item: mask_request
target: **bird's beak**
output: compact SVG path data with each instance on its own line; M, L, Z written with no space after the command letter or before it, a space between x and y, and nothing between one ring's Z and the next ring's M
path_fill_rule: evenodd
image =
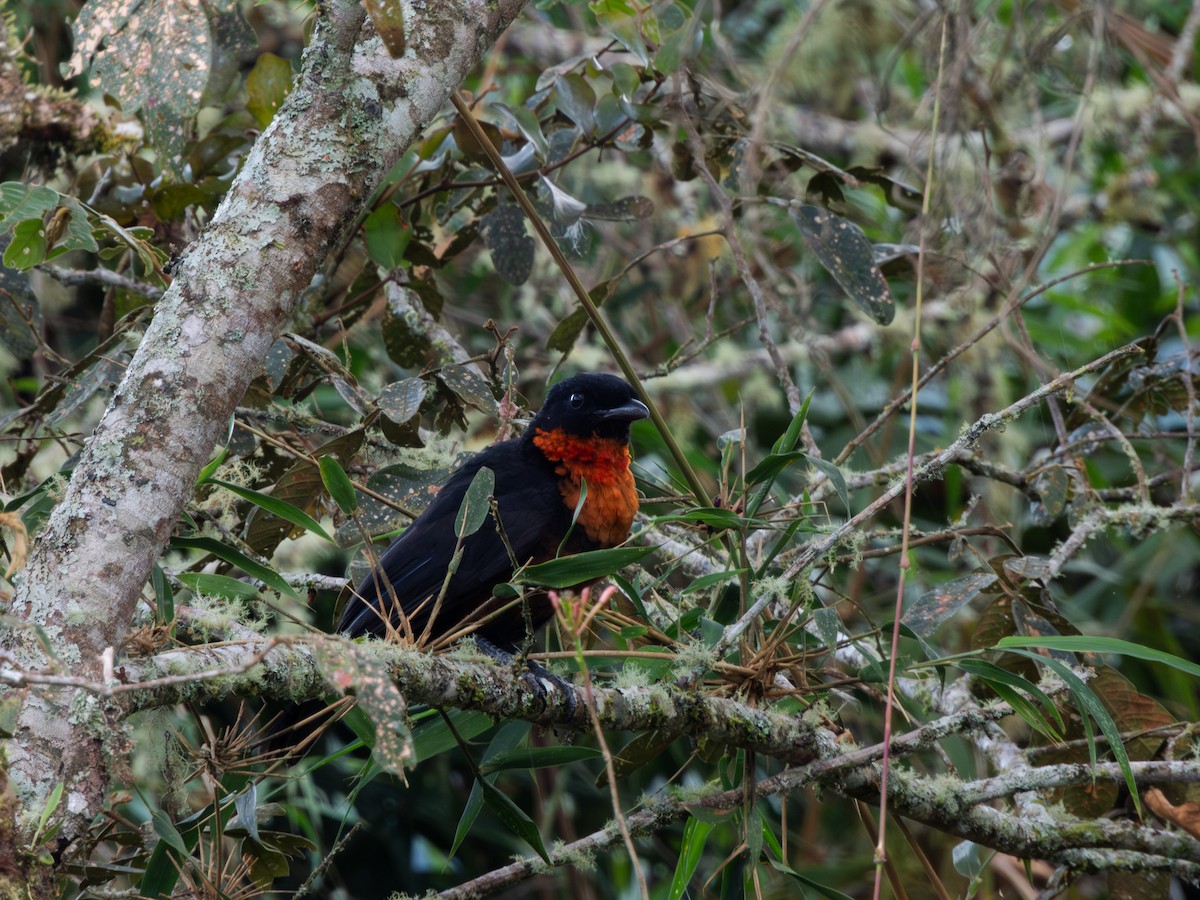
M606 421L623 421L630 422L649 417L649 411L643 403L634 399L620 406L606 410L600 413L600 417Z

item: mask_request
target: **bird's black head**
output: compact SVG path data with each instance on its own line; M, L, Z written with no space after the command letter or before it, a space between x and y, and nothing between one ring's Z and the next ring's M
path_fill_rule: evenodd
M551 388L541 409L531 424L530 433L560 429L570 434L585 437L597 436L628 441L630 422L649 416L648 408L637 399L633 388L624 380L616 376L602 373L577 374L560 382Z

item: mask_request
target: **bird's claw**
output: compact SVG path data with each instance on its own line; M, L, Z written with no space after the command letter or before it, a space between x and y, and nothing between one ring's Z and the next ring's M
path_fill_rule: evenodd
M544 709L551 694L557 691L563 695L568 718L573 718L578 706L577 694L572 684L533 660L526 660L526 669L518 677L539 698ZM503 664L512 665L516 662L513 654L480 637L475 637L477 647Z
M520 680L524 681L542 701L544 707L551 693L557 691L563 695L568 718L573 718L577 708L577 695L574 685L566 680L550 671L540 664L531 660L526 660L527 670L520 675Z

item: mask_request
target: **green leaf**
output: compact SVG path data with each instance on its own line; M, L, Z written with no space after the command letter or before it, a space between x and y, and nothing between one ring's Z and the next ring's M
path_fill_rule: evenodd
M687 585L680 591L681 595L703 590L739 577L748 570L743 568L711 573L697 578Z
M523 722L511 722L500 728L489 744L485 752L480 770L481 774L492 761L517 747L527 737L531 726ZM459 820L449 856L453 857L462 842L467 836L484 802L483 789L476 778ZM493 783L498 773L494 773L484 776L489 783Z
M830 462L816 457L810 457L808 461L810 465L817 469L826 475L848 513L850 512L850 504L847 484L840 470Z
M18 222L27 219L41 220L44 214L59 204L59 193L42 185L30 185L20 182L4 182L0 187L0 235L4 234Z
M170 847L185 857L190 854L190 850L183 837L165 811L161 809L154 809L151 814L154 832Z
M201 471L197 480L197 486L203 485L209 481L213 473L217 470L227 457L228 451L228 447L226 446L221 448L211 461L205 465Z
M340 464L334 457L326 455L319 458L319 468L322 480L327 490L344 515L352 516L357 508L357 497L350 479Z
M178 880L180 871L180 863L168 842L160 840L150 855L138 891L139 896L152 899L170 896Z
M799 882L804 888L808 888L831 900L854 900L850 896L799 872L784 863L770 858L769 863L778 871L789 876Z
M274 570L254 560L240 551L213 538L205 537L190 537L178 536L171 539L170 544L173 548L198 550L211 554L237 567L247 574L257 579L282 594L299 599L296 590L290 585Z
M772 448L772 453L786 453L794 450L801 436L803 425L806 419L814 393L811 389L798 411L793 417L784 433L775 443Z
M536 149L539 156L543 159L549 154L549 145L541 128L541 124L536 114L528 108L522 105L509 105L502 103L492 103L490 108L511 116L514 124L521 133Z
M770 454L751 469L745 476L745 484L749 486L774 479L779 473L792 464L808 458L808 454L803 451L792 450L784 452Z
M224 575L204 573L183 573L178 576L179 581L189 587L193 592L210 596L218 596L233 599L252 599L258 596L259 590L256 586Z
M597 97L590 85L581 75L572 73L559 76L556 80L553 96L560 113L575 123L583 134L590 134L594 127L594 110Z
M556 325L546 342L547 349L565 353L569 352L580 334L589 321L588 313L583 307L575 309Z
M60 803L64 790L63 782L57 782L52 789L39 817L38 825L31 840L31 848L35 847L42 841L46 825Z
M166 576L161 567L156 563L152 568L151 581L152 587L155 593L157 614L156 621L160 624L167 624L173 621L175 617L173 598L173 592Z
M1064 724L1056 705L1037 685L1021 676L985 660L973 659L957 660L954 665L963 671L971 674L990 687L1013 708L1015 712L1033 728L1055 743L1061 743ZM1057 729L1048 721L1039 708L1026 699L1022 691L1034 697L1053 715L1057 725Z
M304 511L291 504L263 493L218 479L211 479L211 482L232 492L262 509L296 526L304 529L334 544L333 538L328 535L319 523Z
M679 857L667 895L670 900L680 900L684 895L700 861L708 835L716 825L712 823L690 816L686 824L679 851Z
M594 748L573 746L548 746L524 748L498 753L480 765L480 772L484 774L513 769L532 769L563 765L579 761L599 758L602 754Z
M466 491L457 513L455 521L455 532L459 540L475 533L485 522L490 511L489 499L495 490L495 474L490 468L484 466L477 471Z
M1094 720L1107 739L1112 753L1121 770L1139 816L1143 814L1140 797L1130 764L1128 754L1121 738L1121 732L1101 701L1082 679L1077 676L1068 665L1057 659L1028 651L1009 647L1007 651L1026 657L1051 669L1066 685L1077 707L1086 730L1091 764L1096 765L1096 749L1089 722L1089 717Z
M422 762L459 746L446 721L439 717L417 728L414 734L414 747L417 761ZM494 721L488 714L469 710L448 710L447 714L457 733L464 740L471 740L493 727Z
M641 560L655 551L657 547L621 547L609 549L585 552L524 568L513 579L518 583L553 588L568 588L604 577Z
M46 260L48 248L41 219L28 219L15 224L11 240L3 255L4 265L23 271L38 265Z
M259 56L246 78L247 109L264 128L269 125L277 111L292 88L294 77L292 66L287 60L266 51Z
M369 214L364 221L364 240L369 258L379 266L390 271L402 267L405 261L404 255L412 235L411 227L405 222L399 209L392 202L385 202Z
M1200 665L1163 651L1115 638L1080 635L1038 637L1005 637L996 643L995 650L1012 650L1018 648L1041 648L1079 653L1116 654L1164 664L1195 677L1200 677Z
M587 479L581 478L579 488L579 495L574 508L569 526L555 551L556 557L561 556L568 541L571 537L586 502L588 491Z
M536 825L529 816L509 798L486 780L476 782L481 788L485 804L492 810L511 831L523 840L549 865L551 861L545 848Z
M613 81L614 86L621 96L628 98L632 98L635 92L640 85L640 74L636 68L625 62L610 63L607 67Z

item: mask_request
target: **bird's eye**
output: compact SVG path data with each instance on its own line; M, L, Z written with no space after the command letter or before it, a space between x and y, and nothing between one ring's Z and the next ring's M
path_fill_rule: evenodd
M570 395L569 402L573 409L578 409L583 406L585 399L584 394L577 392Z

